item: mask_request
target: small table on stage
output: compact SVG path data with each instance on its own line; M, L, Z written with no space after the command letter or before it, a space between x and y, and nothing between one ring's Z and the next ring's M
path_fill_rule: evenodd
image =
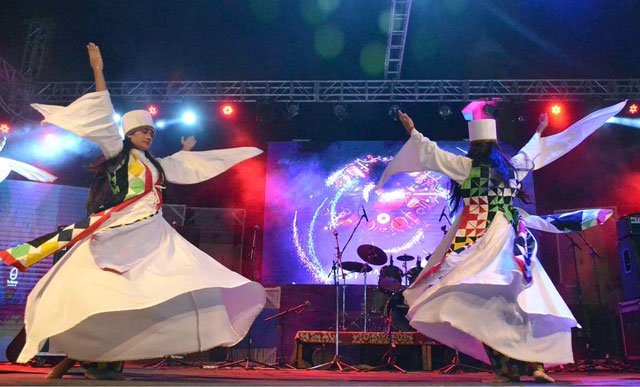
M420 346L422 357L422 369L426 371L432 370L431 346L442 344L417 332L392 332L392 341L398 346ZM296 367L301 368L303 364L302 354L304 345L335 344L335 331L298 331L295 336L296 346ZM389 340L387 332L339 332L339 345L389 345Z

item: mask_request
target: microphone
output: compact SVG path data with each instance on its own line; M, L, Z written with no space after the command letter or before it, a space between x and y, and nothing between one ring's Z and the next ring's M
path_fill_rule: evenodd
M366 212L365 208L362 205L361 207L363 211L363 216L368 223L369 221L369 219Z
M338 234L337 230L334 229L332 233L333 233L334 236L337 236Z
M312 305L311 304L311 302L307 300L304 302L305 307L306 306Z
M445 216L445 214L446 206L444 206L442 211L441 213L438 221L441 222L443 217Z
M260 227L257 225L255 225L254 228L256 231L260 230Z

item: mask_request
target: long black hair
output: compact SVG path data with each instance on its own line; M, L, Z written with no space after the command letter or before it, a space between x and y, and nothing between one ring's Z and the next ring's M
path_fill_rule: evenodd
M108 160L102 155L95 160L92 164L87 167L90 171L95 172L89 188L89 194L86 203L87 213L92 214L114 206L122 202L128 190L127 168L130 152L134 147L129 137L124 137L122 150L114 157ZM162 167L149 151L144 151L145 155L158 171L161 179L162 184L165 180L165 174Z
M470 147L466 157L472 158L473 166L487 166L493 169L500 181L506 186L510 186L510 180L514 178L517 172L525 169L520 169L513 166L509 158L495 141L475 141L470 143ZM452 215L457 212L462 195L459 184L452 180L450 188L450 206ZM531 202L529 194L519 185L515 196L527 204Z

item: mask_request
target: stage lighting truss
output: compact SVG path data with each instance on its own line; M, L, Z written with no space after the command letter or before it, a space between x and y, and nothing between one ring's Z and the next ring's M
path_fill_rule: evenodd
M482 98L512 100L516 98L532 101L571 101L595 99L613 101L625 99L640 100L640 79L517 79L513 80L342 80L308 81L293 80L287 81L227 81L137 82L108 82L111 98L120 98L133 102L167 102L182 103L186 101L215 102L256 102L262 100L285 103L315 102L320 103L362 103L379 102L398 103L421 102L444 103L463 103ZM81 95L94 90L93 82L34 82L31 102L64 104L72 101Z

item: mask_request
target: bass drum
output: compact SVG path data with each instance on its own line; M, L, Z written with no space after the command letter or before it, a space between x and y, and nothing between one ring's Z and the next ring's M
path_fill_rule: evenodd
M396 331L403 332L412 332L417 330L411 327L406 316L410 307L406 303L402 291L394 294L389 298L384 311L386 316L390 316L391 325Z
M392 265L381 267L379 278L378 286L383 289L389 292L396 292L401 289L402 282L402 278L403 274L400 268Z
M379 287L374 290L369 298L370 301L369 305L369 309L370 313L380 315L384 315L389 300L392 296L394 294L386 290Z

